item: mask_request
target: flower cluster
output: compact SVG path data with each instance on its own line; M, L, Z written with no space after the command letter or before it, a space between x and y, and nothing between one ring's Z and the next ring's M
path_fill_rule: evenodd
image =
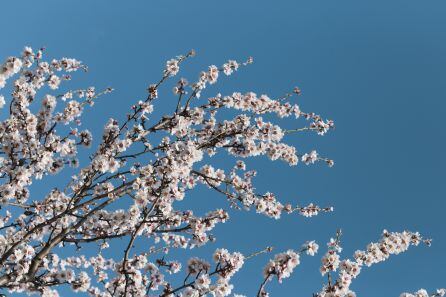
M0 89L5 87L6 81L15 74L19 72L21 70L23 63L21 59L16 57L10 57L1 65L0 70Z
M195 280L188 282L188 276L184 281L184 291L179 296L183 297L200 296L204 296L208 294L217 297L222 297L229 296L231 294L233 287L229 282L232 276L243 266L245 257L240 253L236 252L231 254L225 249L217 249L214 254L213 259L216 264L215 268L211 273L210 269L211 265L206 261L196 258L190 259L188 265L188 275L196 275ZM175 292L175 290L170 290L165 294L171 294ZM213 279L215 275L216 279L214 281Z
M406 231L400 232L389 232L384 229L381 241L374 243L370 243L365 251L359 250L354 253L354 260L347 259L341 261L338 253L342 251L339 240L340 231L336 239L331 239L328 244L329 250L322 259L321 274L329 273L329 282L317 296L320 297L348 297L355 296L354 292L350 290L350 286L353 280L360 274L361 270L364 266L370 267L372 265L386 260L392 255L396 255L406 251L411 245L416 246L423 242L430 246L430 239L423 239L419 233ZM339 270L338 277L336 281L332 283L330 273ZM423 295L414 295L417 296L425 296Z
M291 274L296 266L300 264L300 255L292 250L288 250L287 252L281 253L276 255L273 260L271 260L265 267L263 273L266 278L272 275L276 275L280 283L283 278L288 278Z
M414 293L403 293L399 296L402 297L442 297L446 295L446 289L442 288L443 289L437 289L435 293L433 293L429 294L425 289L421 289Z
M289 250L285 252L277 254L267 264L264 268L263 273L264 280L261 285L257 294L258 297L265 297L269 295L265 288L268 281L270 281L273 276L276 276L280 284L284 278L290 277L294 270L300 263L300 254L305 253L308 255L313 256L317 253L319 246L315 241L309 241L302 245L302 247L299 251Z

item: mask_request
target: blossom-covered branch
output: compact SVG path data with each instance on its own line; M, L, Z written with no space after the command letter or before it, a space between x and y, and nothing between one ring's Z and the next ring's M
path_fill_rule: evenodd
M219 94L208 99L201 99L201 94L208 84L215 84L221 74L228 76L253 62L251 58L242 64L231 60L219 67L212 66L200 73L198 81L189 85L186 79L180 79L173 90L178 98L173 113L157 120L151 116L160 87L179 72L181 63L193 56L194 52L169 60L159 82L149 86L147 97L133 105L123 122L109 118L97 148L85 165L77 158L79 146L90 147L94 143L92 135L87 129L81 130L81 115L87 105L92 105L99 96L112 91L110 87L99 93L92 87L54 93L63 89L62 82L71 80L71 73L88 67L74 59L64 58L47 62L43 60L44 48L36 52L27 46L20 57L10 57L0 68L0 88L6 87L8 81L12 80L10 98L1 95L0 104L9 114L0 124L1 171L0 202L5 214L1 217L0 286L11 291L39 292L47 296L57 295L55 287L68 284L76 291L85 291L95 296L144 296L150 292L159 291L161 295L183 294L182 291L196 289L196 283L174 289L161 270L176 274L181 268L180 263L155 256L160 252L166 253L169 249L201 246L214 239L211 232L216 225L230 219L226 209L210 210L205 216L196 216L192 210L175 210L175 201L183 200L188 192L201 184L224 196L229 202L228 206L238 209L251 209L274 218L279 218L282 213L299 213L307 217L333 210L329 207L291 205L279 202L273 193L258 193L253 183L256 172L252 170L247 171L245 163L239 159L231 168L216 168L207 163L208 157L225 152L237 159L265 155L272 160L282 160L295 166L301 158L306 165L321 160L332 166L332 161L321 157L315 152L299 154L296 149L283 141L286 133L281 127L263 119L261 115L272 114L281 118L292 116L310 121L310 127L322 135L334 126L332 121L325 121L316 114L302 112L298 106L287 101L290 96L275 100L265 95L235 93L225 96ZM50 190L44 198L34 197L28 189L31 184L52 174L57 174L67 165L80 168L78 173L64 186ZM101 252L98 256L89 258L80 255L64 258L58 256L63 248L75 247L79 253L92 245L98 246ZM122 256L118 258L104 258L101 253L119 239L127 241ZM216 274L232 275L239 266L227 259L217 265ZM225 114L224 109L234 109L240 113L222 121L217 118L217 113ZM149 242L149 249L144 252L133 252L135 245ZM228 285L229 278L224 278L217 287L217 291ZM231 272L223 269L230 262ZM204 273L199 279L206 284Z
M392 255L397 255L408 250L409 246L417 246L421 243L424 243L430 247L431 239L423 239L421 235L417 232L402 231L401 233L397 232L390 232L384 230L381 240L376 243L370 243L365 251L359 250L354 253L354 260L347 259L341 261L339 254L342 250L340 243L341 231L339 230L335 238L332 238L328 244L328 251L322 259L322 265L320 269L322 275L328 274L328 283L325 285L320 293L313 295L316 297L355 297L356 295L350 288L352 281L360 274L361 270L364 266L370 267L374 264L382 262L388 259ZM338 278L334 281L331 274L339 269Z

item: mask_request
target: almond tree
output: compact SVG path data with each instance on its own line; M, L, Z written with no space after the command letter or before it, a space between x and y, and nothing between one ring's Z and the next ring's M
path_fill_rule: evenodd
M257 255L272 251L271 246L248 255L221 249L215 251L212 262L193 257L183 264L167 257L169 250L201 247L214 239L211 232L216 225L230 219L226 209L209 210L205 216L196 216L192 210L178 208L175 202L186 198L195 187L202 185L227 200L228 208L248 211L253 209L258 213L277 219L283 214L298 214L308 217L334 210L330 207L283 204L271 193L258 193L253 183L256 171L247 169L243 159L265 155L272 161L279 160L294 166L301 162L307 165L322 161L333 167L333 160L322 157L315 151L301 154L284 140L292 134L308 131L323 135L335 126L333 122L311 112L305 112L290 101L301 93L298 87L278 100L254 93L219 95L204 100L200 95L207 85L216 83L220 75L228 76L253 62L251 58L242 63L231 60L219 67L213 65L199 75L197 82L190 84L182 77L175 85L176 106L170 115L157 119L152 114L160 86L178 74L181 63L194 55L193 51L168 61L159 81L148 87L146 98L134 103L124 120L108 119L100 143L85 165L78 158L78 148L92 146L92 134L87 129L81 130L81 114L102 95L111 92L111 87L97 93L93 87L58 93L60 84L71 79L71 73L80 70L86 71L88 67L74 59L64 58L47 62L43 60L43 48L36 52L27 46L20 57L10 57L0 66L0 89L9 90L10 96L0 95L2 114L0 129L0 288L10 292L36 293L45 296L59 296L57 287L68 287L77 292L85 292L93 296L229 296L234 290L230 280L244 263ZM329 245L329 250L322 260L321 272L328 275L328 282L316 296L355 296L349 287L351 280L358 275L361 268L385 260L391 254L397 254L422 241L430 243L415 232L390 233L385 231L382 240L355 254L354 261L338 259L340 233ZM265 267L263 282L259 283L258 296L267 296L267 283L275 277L280 281L289 276L300 262L300 255L304 253L312 256L319 250L315 241L308 241L297 251L290 250L276 255ZM79 168L74 176L64 184L48 191L45 197L36 197L28 190L32 183L41 182L62 171L67 166ZM274 117L304 119L300 127L283 128L267 120ZM211 161L223 154L232 156L235 162L227 168L215 168ZM104 257L102 251L111 247L122 251L111 258ZM97 255L88 258L84 253L93 247L100 248ZM336 280L332 275L337 269L340 273ZM435 296L444 296L444 291L438 290Z

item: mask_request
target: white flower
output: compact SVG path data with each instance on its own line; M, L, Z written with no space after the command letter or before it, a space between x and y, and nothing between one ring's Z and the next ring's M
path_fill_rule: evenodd
M55 75L51 75L48 82L49 87L54 90L58 88L60 84L61 81L59 77Z
M309 153L309 154L307 153L302 156L302 161L307 165L315 163L318 159L318 155L316 151L314 150Z
M415 294L416 297L429 297L429 296L428 292L424 289L419 289L421 290L418 290Z
M200 291L197 290L189 287L185 289L181 296L182 297L200 297Z
M166 62L165 74L171 76L175 76L179 71L179 61L175 59L171 59Z
M239 64L234 60L229 60L227 63L223 64L223 72L227 75L231 75L233 72L238 70Z
M318 251L319 245L314 241L310 241L306 243L304 248L306 248L306 253L311 256L314 256Z
M208 275L206 274L202 274L196 279L195 284L196 288L200 290L206 290L208 289L211 282L211 281Z
M5 87L6 84L6 80L5 76L0 73L0 89Z
M217 67L214 65L210 65L212 66L209 66L208 76L207 79L210 84L215 84L218 78L219 71Z

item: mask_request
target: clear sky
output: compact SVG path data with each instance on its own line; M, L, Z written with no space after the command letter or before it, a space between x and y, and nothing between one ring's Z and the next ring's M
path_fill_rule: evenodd
M299 247L305 240L316 239L324 252L326 242L339 227L343 229L344 256L351 256L354 251L379 238L384 228L393 231L416 230L434 239L432 248L418 247L363 271L351 287L362 297L398 296L401 291L414 291L421 287L432 289L446 285L446 238L445 225L446 141L444 132L446 51L446 1L384 0L365 1L349 0L203 1L59 1L0 1L0 59L20 52L24 45L45 46L49 57L73 56L89 65L91 71L77 79L78 84L100 88L112 86L117 90L100 101L85 116L84 124L99 134L108 117L123 118L123 110L145 95L147 84L157 81L167 59L193 48L199 54L185 64L185 75L194 81L199 70L211 64L220 64L231 58L240 60L253 55L255 63L206 91L205 95L250 90L279 97L297 85L304 91L299 103L304 111L313 111L335 120L336 130L323 137L312 135L295 135L288 140L303 152L316 148L322 154L334 159L337 164L331 169L323 165L290 167L280 162L272 163L263 158L248 161L249 168L255 166L260 172L257 182L259 190L272 190L283 200L334 206L336 212L310 219L288 215L278 221L251 213L231 212L232 220L215 228L217 242L199 251L204 258L220 246L247 253L272 245L279 251ZM280 286L274 284L269 287L273 296L309 296L320 289L324 280L319 273L320 257L304 257L295 274ZM253 296L261 280L261 270L269 256L261 256L244 267L234 279L238 293ZM198 211L226 205L214 192L200 191L188 198ZM156 106L162 113L172 109L174 100L167 88ZM35 191L47 190L39 185Z

